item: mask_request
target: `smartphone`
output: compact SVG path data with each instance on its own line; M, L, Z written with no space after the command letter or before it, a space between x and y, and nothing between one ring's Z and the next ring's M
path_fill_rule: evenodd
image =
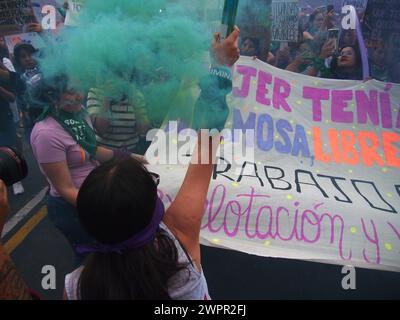
M335 52L339 51L338 50L339 42L339 32L340 32L338 28L328 29L328 39L334 39L335 41Z

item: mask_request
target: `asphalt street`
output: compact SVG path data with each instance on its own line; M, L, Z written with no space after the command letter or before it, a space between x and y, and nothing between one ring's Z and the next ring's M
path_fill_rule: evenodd
M235 299L239 300L254 299L400 299L400 273L358 269L356 273L356 290L344 290L341 285L343 275L339 266L292 260L265 258L219 249L202 247L202 259L204 271L208 280L210 294L213 299ZM24 181L25 193L19 196L15 196L9 190L11 211L8 221L9 229L2 241L10 251L19 271L22 275L30 288L42 295L43 299L62 299L64 275L73 270L73 254L66 241L63 237L52 225L46 215L45 196L47 184L32 157L31 153L29 149L24 152L28 160L30 171L28 178ZM56 290L43 290L42 285L42 268L48 265L55 266L57 282Z

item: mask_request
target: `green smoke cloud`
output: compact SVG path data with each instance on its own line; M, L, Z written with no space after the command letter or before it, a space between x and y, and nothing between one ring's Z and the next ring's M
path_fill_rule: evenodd
M41 69L45 78L49 78L62 74L67 75L75 85L84 90L94 87L103 87L108 95L115 97L129 92L133 82L145 96L151 116L157 120L168 112L174 101L186 101L186 98L177 98L177 94L186 94L179 91L189 83L195 82L207 71L203 62L205 54L209 47L211 37L206 25L201 22L192 14L193 10L187 10L188 3L194 1L180 0L171 1L161 0L85 0L78 27L67 27L61 32L60 41L46 48L40 62ZM185 108L186 105L175 107L175 113L179 113L176 108ZM199 7L202 1L195 1Z

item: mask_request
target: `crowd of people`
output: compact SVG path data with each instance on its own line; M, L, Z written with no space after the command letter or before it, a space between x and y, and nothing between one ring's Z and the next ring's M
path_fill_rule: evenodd
M212 161L207 165L190 165L181 189L171 206L166 211L157 193L158 176L146 169L143 154L146 148L144 136L152 126L146 112L146 100L137 89L118 98L106 96L101 85L85 93L73 87L65 75L43 80L37 58L39 51L31 45L23 43L16 46L11 57L4 41L0 39L0 146L11 146L23 152L22 143L24 139L30 146L42 172L50 185L47 203L48 215L53 224L66 238L75 252L76 270L66 276L64 298L69 300L84 299L210 299L206 281L201 265L199 237L204 206L213 168ZM267 58L268 63L281 69L316 77L352 80L363 80L362 64L358 39L354 30L343 31L338 39L330 37L329 30L339 27L333 11L315 10L311 15L301 13L298 41L289 43L285 46L273 42ZM201 87L202 91L196 105L194 117L199 129L207 125L201 122L203 112L223 114L217 126L223 127L228 113L225 98L232 88L232 79L215 72ZM11 261L0 244L0 268L14 270L0 284L0 297L29 299L32 295L17 274ZM214 68L233 66L239 57L239 30L235 29L231 35L221 43L215 35L212 45ZM389 69L387 63L389 48L382 48L370 51L371 73L375 79L400 83L399 63ZM260 43L246 36L241 41L240 49L244 55L255 56ZM8 210L5 186L0 181L0 232ZM197 157L204 151L211 157L209 141L198 140ZM46 87L46 104L38 95L37 87ZM21 183L13 186L16 195L24 191ZM29 27L40 32L40 26L34 24ZM24 131L18 130L21 123Z
M299 14L299 25L298 40L294 42L282 42L272 41L269 53L259 51L260 43L259 39L248 37L241 39L240 48L243 56L256 56L278 68L310 76L333 79L353 80L367 80L371 78L385 82L400 83L400 65L394 57L394 49L385 44L383 40L373 48L368 48L370 74L368 78L364 79L360 43L355 29L342 29L338 13L332 8L324 6L311 11L301 10ZM364 11L358 11L359 18L362 22Z
M1 128L7 128L6 135L1 134L1 145L16 146L16 134L15 121L9 105L17 100L25 119L30 145L41 170L50 186L47 202L48 217L69 242L75 253L76 270L66 276L64 298L69 300L86 299L189 299L210 300L206 280L201 267L200 248L200 229L206 197L213 169L212 161L216 148L207 140L200 139L193 158L204 159L205 154L211 157L206 165L190 165L181 189L171 206L166 211L157 191L159 176L148 171L145 166L145 158L134 153L140 143L140 135L146 132L149 126L144 99L140 92L135 91L120 98L115 98L104 95L101 87L91 89L85 100L83 92L73 86L67 76L61 75L47 79L41 75L39 62L34 58L38 51L29 44L22 44L14 49L14 58L18 71L1 68L0 73L3 84L0 92L4 106L0 110L6 110ZM240 55L238 45L239 31L237 27L228 38L221 42L219 35L215 35L212 43L213 71L201 83L201 93L195 106L194 116L197 129L209 128L206 120L211 112L219 112L217 127L223 127L228 115L226 96L232 89L232 77L226 72L214 71L234 65ZM27 299L38 296L28 290L4 249L0 244L0 273L4 273L0 286L0 299ZM3 227L8 212L7 189L0 180L0 232Z

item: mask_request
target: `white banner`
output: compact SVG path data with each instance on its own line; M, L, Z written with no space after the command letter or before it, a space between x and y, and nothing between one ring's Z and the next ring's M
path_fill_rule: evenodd
M254 129L256 136L255 163L218 165L210 187L201 236L204 244L263 256L307 260L385 270L400 271L400 134L400 85L383 83L373 80L367 82L319 79L280 70L258 60L242 57L235 67L233 94L228 99L231 110L231 115L226 128ZM154 165L149 169L161 175L160 195L168 207L182 183L187 167L176 165Z

